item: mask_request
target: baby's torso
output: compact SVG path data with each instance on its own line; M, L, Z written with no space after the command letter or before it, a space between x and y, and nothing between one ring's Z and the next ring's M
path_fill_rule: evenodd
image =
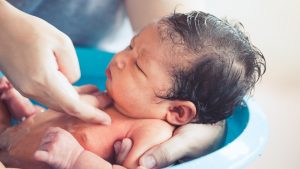
M145 130L145 126L153 127L158 126L161 124L166 125L164 121L152 119L132 119L119 114L114 108L110 108L105 111L112 117L112 124L108 126L92 124L89 124L70 116L50 110L36 115L23 122L18 126L12 127L8 129L1 135L0 142L0 161L10 164L13 167L20 167L20 162L22 167L31 168L31 167L38 168L37 165L41 165L32 160L33 153L37 150L41 139L46 130L50 127L60 127L70 132L84 148L94 153L107 160L112 162L114 154L113 147L114 142L125 137L131 138L133 132L141 125ZM40 168L46 167L44 166Z
M146 125L150 125L153 120L147 119L142 119L138 120L129 118L122 115L117 112L112 108L105 110L111 116L112 120L112 124L107 126L103 125L99 125L83 123L76 119L74 124L73 123L63 127L72 134L85 149L90 151L94 153L107 160L112 161L114 154L113 145L116 141L126 137L130 138L132 133L131 130L141 124Z

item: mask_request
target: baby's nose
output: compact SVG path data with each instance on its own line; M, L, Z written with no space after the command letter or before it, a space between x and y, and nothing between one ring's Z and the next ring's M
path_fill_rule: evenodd
M125 67L125 62L121 60L122 61L117 61L117 63L116 64L119 69L124 69Z
M126 65L126 60L125 56L121 55L117 55L115 59L116 66L120 69L124 69Z

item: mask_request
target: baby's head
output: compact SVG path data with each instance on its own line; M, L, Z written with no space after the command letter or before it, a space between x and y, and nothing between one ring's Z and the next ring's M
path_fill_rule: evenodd
M252 90L255 84L260 78L265 71L265 60L261 52L254 46L250 42L247 36L240 30L241 24L232 26L227 21L221 20L209 14L201 12L193 12L186 14L175 13L171 16L166 17L155 23L148 26L132 40L128 48L118 53L113 59L107 71L108 75L107 90L114 100L117 108L126 115L135 118L156 118L163 119L174 125L182 125L189 122L208 123L213 123L222 120L231 115L235 106L241 102L243 97Z

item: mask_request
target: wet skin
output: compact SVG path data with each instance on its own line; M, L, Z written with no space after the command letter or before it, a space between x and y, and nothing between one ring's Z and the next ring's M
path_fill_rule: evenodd
M170 49L167 42L162 41L158 28L156 23L148 26L136 36L132 40L129 46L124 50L116 54L110 63L106 72L108 78L106 82L106 88L108 93L114 101L113 106L103 110L108 113L112 119L112 124L108 126L89 124L83 122L73 117L50 110L44 113L39 113L29 118L17 127L8 127L0 136L0 160L8 166L32 168L46 168L45 164L33 161L33 155L40 143L42 136L49 127L60 127L70 132L84 148L98 155L108 161L113 162L113 145L115 141L126 137L132 139L133 146L127 157L122 165L128 168L136 168L137 166L139 157L150 148L166 140L172 136L174 128L171 124L179 126L186 124L194 117L196 112L194 104L190 101L172 100L165 99L161 96L165 94L173 86L172 79L169 71L169 67L174 64L174 59L168 55ZM99 108L94 98L87 101Z
M33 154L38 148L40 141L46 130L50 127L60 127L70 132L84 148L96 154L106 160L112 163L114 162L113 158L114 154L113 147L114 142L123 138L127 137L133 140L134 145L128 156L122 165L131 168L137 167L139 157L147 150L155 145L164 141L171 137L174 127L162 120L154 119L135 119L129 118L121 114L112 106L104 110L112 117L112 124L108 126L101 125L89 124L68 115L50 110L32 116L24 121L19 126L8 127L0 134L0 161L8 167L37 168L51 168L47 164L33 160ZM3 117L7 116L3 110L0 113L2 118Z

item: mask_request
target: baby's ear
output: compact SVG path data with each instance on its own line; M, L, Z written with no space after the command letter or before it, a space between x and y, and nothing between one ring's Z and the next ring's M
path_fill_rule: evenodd
M174 125L183 125L189 123L196 115L196 108L193 102L189 101L174 100L170 102L170 106L168 112L166 116L166 120L170 123Z

